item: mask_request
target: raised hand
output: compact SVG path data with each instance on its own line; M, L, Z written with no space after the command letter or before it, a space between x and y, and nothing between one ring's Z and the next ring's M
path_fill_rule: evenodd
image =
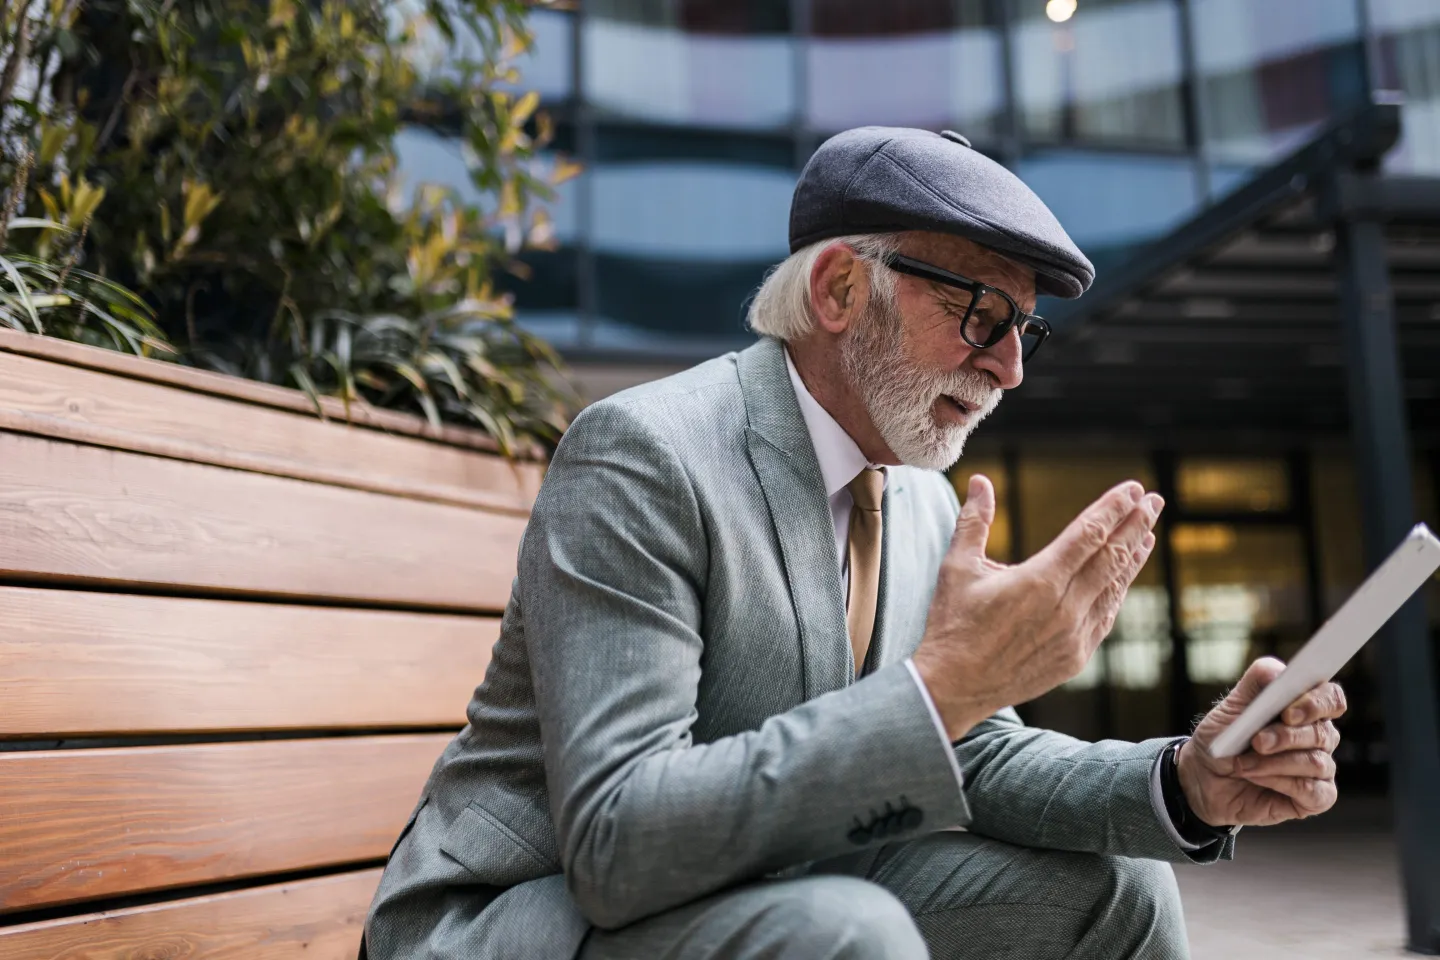
M1281 673L1285 665L1272 657L1254 661L1231 693L1212 709L1197 727L1193 738L1182 746L1178 760L1180 782L1191 808L1202 821L1214 825L1269 825L1325 812L1336 802L1335 767L1332 755L1340 740L1333 722L1346 711L1345 695L1337 683L1323 683L1302 696L1283 711L1278 721L1262 729L1251 740L1251 750L1236 757L1222 759L1211 756L1207 747L1216 735L1238 717L1259 692Z
M972 476L950 548L941 566L924 637L913 658L953 741L998 709L1033 699L1080 673L1110 630L1125 594L1156 543L1152 531L1164 501L1132 481L1115 486L1084 511L1045 549L1023 563L1008 566L987 559L985 549L995 510L994 490L987 477Z

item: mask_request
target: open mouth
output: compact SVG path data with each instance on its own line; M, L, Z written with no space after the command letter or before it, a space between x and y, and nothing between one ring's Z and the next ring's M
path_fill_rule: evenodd
M940 400L951 409L963 417L967 417L974 411L974 407L968 404L964 401L955 397L947 395L941 395Z

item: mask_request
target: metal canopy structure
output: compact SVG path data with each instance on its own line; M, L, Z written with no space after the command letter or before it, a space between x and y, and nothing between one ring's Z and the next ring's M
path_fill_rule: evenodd
M1337 122L1315 140L1115 270L1102 270L1093 289L1078 301L1048 303L1042 311L1058 331L1029 367L1025 386L1007 397L994 420L1014 432L1147 432L1153 435L1223 433L1229 443L1244 433L1266 443L1276 437L1344 434L1351 419L1346 397L1345 344L1340 321L1344 223L1362 219L1381 223L1403 361L1403 391L1415 436L1440 440L1440 179L1381 177L1372 172L1399 135L1399 110L1394 104L1376 104Z
M1367 564L1372 570L1407 533L1415 518L1411 473L1411 437L1440 432L1440 179L1405 179L1382 176L1379 162L1400 136L1400 114L1395 103L1375 103L1335 124L1313 141L1100 282L1083 299L1051 313L1058 335L1051 364L1037 363L1031 374L1048 397L1006 398L1015 424L1039 413L1029 407L1046 400L1049 429L1058 415L1076 425L1183 430L1214 425L1275 437L1348 430L1352 439L1362 500ZM1435 663L1422 598L1416 596L1376 639L1397 833L1405 884L1409 948L1440 955L1440 730L1437 726Z

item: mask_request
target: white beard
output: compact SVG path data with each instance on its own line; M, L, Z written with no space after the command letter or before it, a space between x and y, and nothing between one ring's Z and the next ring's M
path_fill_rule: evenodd
M905 351L903 320L892 303L880 303L874 297L851 334L841 344L841 359L848 379L858 392L878 432L902 464L925 469L945 471L961 457L966 440L978 424L996 408L1003 394L983 373L973 370L957 370L944 373L922 372ZM971 412L961 424L943 424L936 419L935 404L944 395L962 401Z

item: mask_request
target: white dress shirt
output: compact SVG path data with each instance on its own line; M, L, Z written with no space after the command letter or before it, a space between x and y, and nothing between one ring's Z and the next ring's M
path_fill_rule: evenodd
M854 502L847 485L866 468L885 469L879 465L870 463L853 439L811 395L800 376L787 349L785 353L787 367L800 409L817 456L833 522L837 560L847 596L849 588L848 542L850 517ZM909 658L905 662L931 715L938 734L946 744L946 754L950 759L957 782L963 787L963 777L940 715L926 686ZM888 487L888 471L884 484Z
M847 485L865 468L884 469L878 465L870 463L853 439L811 394L798 373L787 347L785 354L787 367L799 407L816 454L825 488L833 524L837 559L847 595L849 587L848 540L850 514L853 509L853 500ZM946 754L950 759L957 782L963 788L963 776L940 715L928 690L911 660L907 658L905 663L928 708L939 736L946 744ZM1160 781L1160 764L1157 759L1151 775L1151 798L1158 817L1178 844L1184 849L1193 850L1199 848L1181 838L1165 809Z

